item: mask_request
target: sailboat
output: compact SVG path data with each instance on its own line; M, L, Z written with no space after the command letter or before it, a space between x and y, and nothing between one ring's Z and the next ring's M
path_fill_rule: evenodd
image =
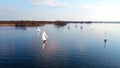
M83 26L81 24L80 28L83 29Z
M26 27L25 25L24 30L29 30L30 28L29 29L27 25Z
M104 42L107 42L106 33L106 31L104 37Z
M48 40L48 36L46 32L46 30L45 30L42 35L42 38L43 42L47 41Z
M37 32L41 32L39 27L38 26Z

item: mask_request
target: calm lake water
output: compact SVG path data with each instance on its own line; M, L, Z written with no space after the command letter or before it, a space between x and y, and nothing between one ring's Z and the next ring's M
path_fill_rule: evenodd
M37 27L29 27L29 29L27 30L23 30L25 29L21 27L7 26L0 26L0 68L120 68L120 24L114 24L106 23L99 24L101 23L82 24L78 23L77 24L71 23L64 26L56 26L52 24L47 24L44 26L40 26L42 33L45 28L49 37L47 42L45 43L43 43L41 33L37 33ZM106 31L106 35L107 41L105 44L104 39L104 37Z

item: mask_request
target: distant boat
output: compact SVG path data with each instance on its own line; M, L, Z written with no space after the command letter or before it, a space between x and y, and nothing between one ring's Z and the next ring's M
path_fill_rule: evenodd
M77 25L74 26L77 28Z
M81 24L80 28L83 29L83 26Z
M48 40L48 36L46 32L46 30L45 30L42 35L42 38L43 42L47 41Z
M92 27L91 30L94 30Z
M70 29L70 26L68 26L68 29Z
M94 30L93 26L91 26L91 30Z
M25 27L24 30L29 30L29 28L27 27Z
M41 32L39 27L38 26L37 32Z

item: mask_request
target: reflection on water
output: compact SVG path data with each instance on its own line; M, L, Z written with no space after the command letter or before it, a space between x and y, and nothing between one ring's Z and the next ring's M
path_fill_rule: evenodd
M37 32L37 36L40 36L41 32Z
M45 50L45 49L47 45L47 41L43 41L42 49Z
M17 30L21 29L22 30L29 30L31 29L27 26L15 26L16 31Z
M98 23L84 24L86 23L81 24L79 23L73 24L75 23L70 23L68 24L63 26L59 25L46 24L46 26L41 26L40 29L43 33L44 30L47 30L47 33L49 37L49 40L45 42L43 42L42 37L42 33L36 31L38 27L27 27L31 29L29 30L24 30L24 27L1 26L0 27L0 68L120 68L120 41L119 43L120 37L120 24L109 24L101 23L103 24ZM107 40L106 43L104 40L105 32L107 32L106 36ZM94 29L94 30L91 29L95 28ZM77 28L76 26L77 24Z
M106 43L108 43L104 41L104 48L106 48Z

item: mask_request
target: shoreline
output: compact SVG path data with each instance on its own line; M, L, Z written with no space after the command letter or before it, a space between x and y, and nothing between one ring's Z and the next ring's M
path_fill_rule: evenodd
M0 21L0 26L44 26L46 24L54 24L60 26L68 25L66 24L69 22L59 21Z
M70 23L88 23L86 24L95 23L120 23L119 21L0 21L0 26L42 26L46 24L52 24L60 26L68 25L66 24Z
M15 26L15 24L0 24L0 26Z

